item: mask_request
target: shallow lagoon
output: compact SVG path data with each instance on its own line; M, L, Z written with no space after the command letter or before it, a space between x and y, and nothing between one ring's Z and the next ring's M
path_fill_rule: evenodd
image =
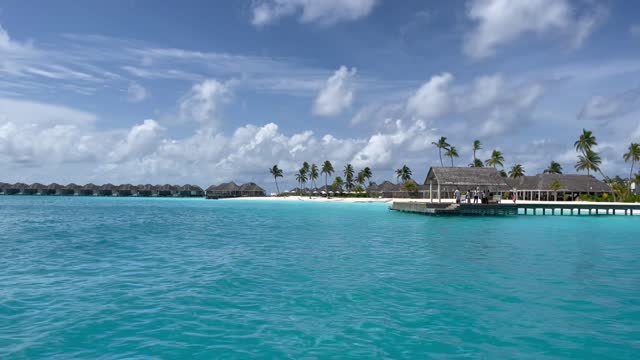
M640 220L636 217L557 217L465 218L430 217L390 212L385 204L351 204L257 201L211 201L187 199L146 199L0 196L0 358L239 358L256 357L425 358L471 357L476 358L637 358L640 353Z

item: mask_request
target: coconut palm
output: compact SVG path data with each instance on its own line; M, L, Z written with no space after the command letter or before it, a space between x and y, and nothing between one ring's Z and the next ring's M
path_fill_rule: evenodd
M372 178L372 172L370 168L368 167L366 167L362 170L366 179L369 180Z
M544 173L555 174L562 174L562 166L558 163L554 161L551 161L551 162L547 169L544 170Z
M277 189L277 193L279 194L279 189L277 179L279 177L283 178L283 170L281 169L276 165L273 166L273 167L269 169L270 174L274 177L275 184Z
M633 170L635 162L640 161L640 144L636 143L631 143L628 148L628 152L623 155L625 162L631 161L631 168L629 178L629 190L631 189L631 185L633 173Z
M507 178L508 176L507 172L503 169L502 168L499 172L499 175L504 178Z
M448 148L446 152L446 156L450 157L451 161L451 165L452 167L454 166L453 159L454 157L458 157L459 156L456 148L454 147L456 146L452 146Z
M562 187L562 185L560 181L558 180L554 180L549 186L550 190L554 191L554 201L557 201L557 193Z
M438 148L439 156L442 168L444 165L443 166L442 154L442 150L445 149L449 148L451 146L447 143L447 139L446 137L442 137L437 141L439 142L432 142L432 144Z
M411 169L407 166L403 164L403 167L395 171L397 176L397 180L399 177L402 181L404 183L411 179L412 173Z
M328 193L328 176L333 175L331 174L335 171L330 161L326 160L323 164L322 166L321 173L325 175L325 188L327 192L327 197L329 196Z
M345 183L347 191L350 192L353 187L353 183L354 171L353 167L351 164L347 164L344 169Z
M473 156L474 162L473 160L474 167L478 167L477 165L479 161L480 166L479 167L482 167L482 162L477 159L476 154L476 152L482 149L482 145L480 141L481 140L474 140L472 150L473 148Z
M521 164L517 164L513 166L509 172L509 177L514 178L516 178L524 176L525 172L525 171Z
M473 162L468 165L470 167L484 167L482 160L476 158Z
M312 183L314 188L317 188L316 180L318 179L319 175L318 167L316 164L312 164L309 170L308 176L309 174L309 179Z
M495 169L498 165L503 168L504 157L501 151L497 150L493 150L490 159L485 160L485 164L488 166L493 166Z
M306 185L307 179L307 171L304 166L303 166L298 172L296 175L296 179L300 185L300 193L304 188L305 183Z
M356 182L358 185L356 188L358 193L359 192L364 188L364 185L366 181L366 175L364 172L364 170L360 170L362 171L359 171L356 177Z
M339 176L337 176L334 180L332 187L335 192L340 192L341 194L343 190L343 186L344 182L343 179Z
M586 170L590 175L590 171L601 172L599 167L602 161L600 156L595 152L589 149L588 149L584 155L579 155L578 158L579 159L574 168L578 171L582 171Z
M584 155L586 155L587 151L591 150L593 146L597 146L597 141L595 137L591 131L584 129L578 140L574 144L575 149L580 152Z

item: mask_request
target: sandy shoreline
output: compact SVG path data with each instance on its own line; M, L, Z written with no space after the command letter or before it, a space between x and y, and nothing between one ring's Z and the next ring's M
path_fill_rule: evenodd
M224 199L224 201L244 201L248 200L269 201L301 201L327 203L386 203L390 204L394 202L411 202L426 203L431 201L427 199L374 198L344 198L336 197L328 199L323 197L293 196L288 197L248 197ZM616 204L623 205L627 205L630 203L612 202L588 202L584 201L574 202L570 202L562 201L554 202L522 200L518 200L516 204L544 204L555 203L559 205L577 204L586 205L590 204L607 205ZM442 199L441 203L453 203L455 199ZM513 204L512 200L503 200L502 204ZM439 201L435 200L432 202L436 203Z

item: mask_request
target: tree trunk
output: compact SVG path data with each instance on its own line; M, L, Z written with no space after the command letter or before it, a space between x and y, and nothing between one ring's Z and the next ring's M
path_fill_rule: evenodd
M451 156L451 163L452 167L454 167L453 158L453 156Z
M275 184L277 189L277 194L279 194L279 188L278 186L277 179L278 178L274 177Z
M328 180L328 175L329 174L325 173L325 188L327 200L329 197Z
M629 193L631 196L631 188L633 172L634 164L635 160L632 159L631 172L630 170L629 182L628 187L629 185ZM640 184L636 184L636 188L638 185Z
M441 148L439 148L439 156L442 168L443 167L444 167L441 154Z

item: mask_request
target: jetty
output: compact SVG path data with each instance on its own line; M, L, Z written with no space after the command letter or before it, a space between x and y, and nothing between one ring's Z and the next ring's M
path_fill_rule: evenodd
M579 202L563 203L554 202L542 203L499 203L483 204L463 203L459 204L453 203L436 203L420 201L394 201L389 210L426 215L459 216L507 216L530 215L627 215L640 215L640 204L636 203L583 203Z

